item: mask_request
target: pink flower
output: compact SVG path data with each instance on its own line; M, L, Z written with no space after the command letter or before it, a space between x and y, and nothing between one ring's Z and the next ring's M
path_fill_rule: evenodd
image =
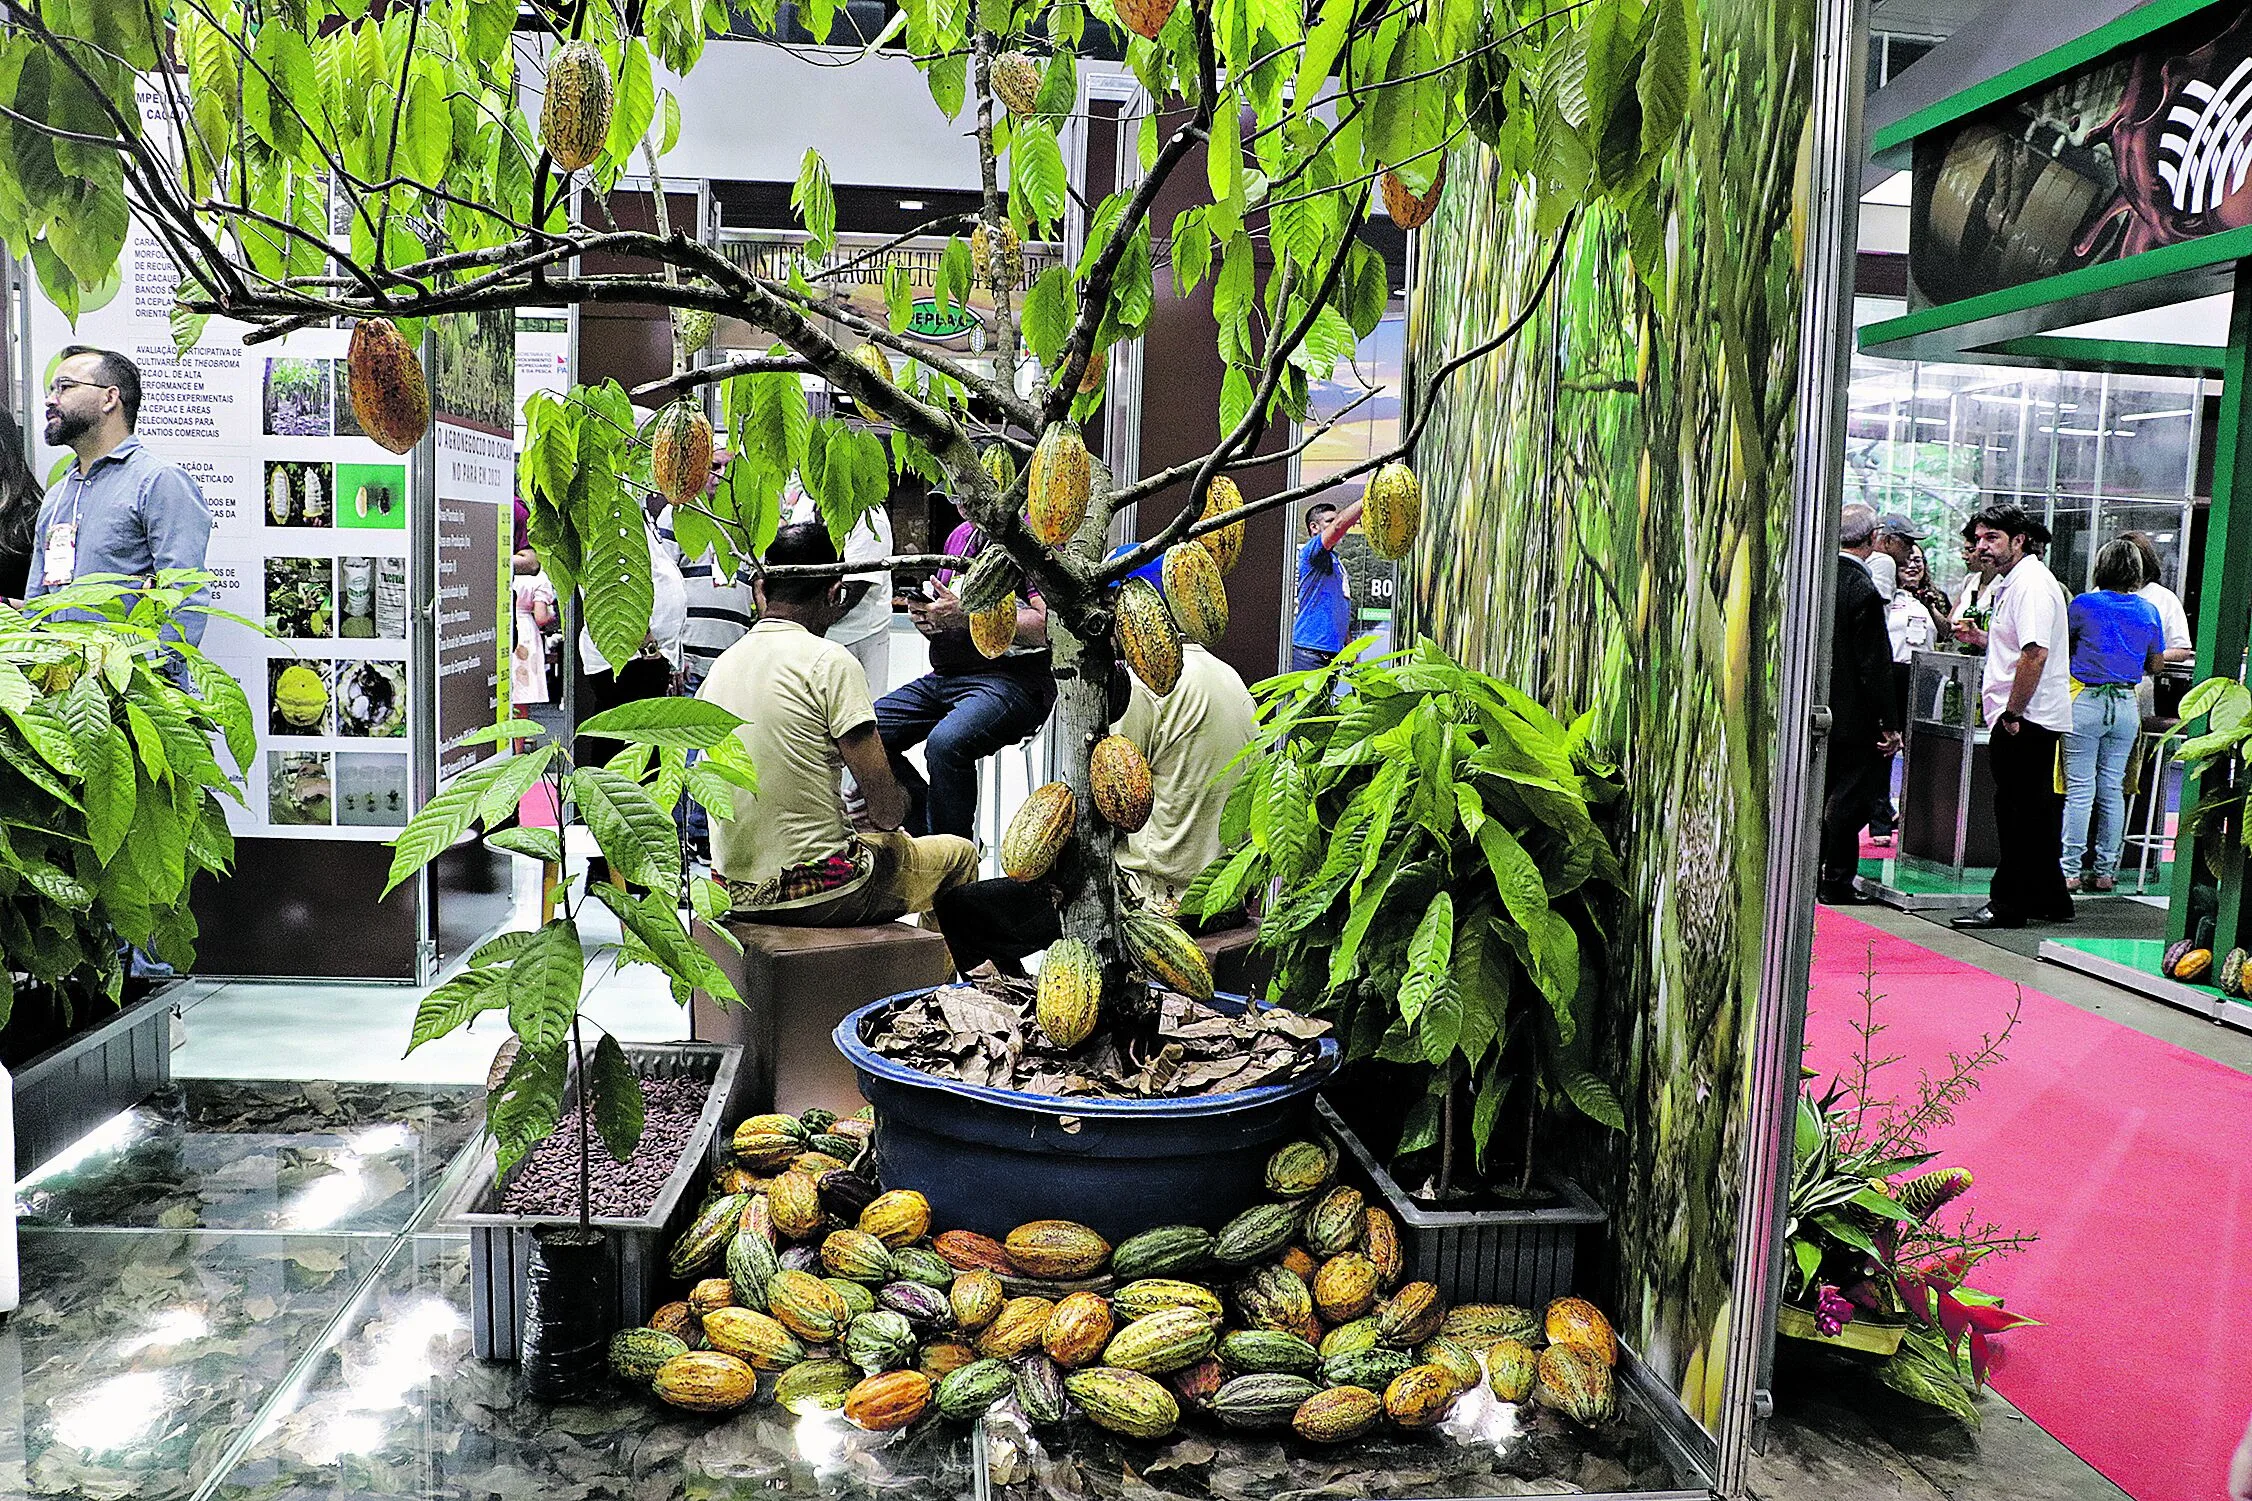
M1852 1319L1856 1311L1855 1305L1840 1294L1836 1287L1826 1285L1821 1289L1815 1312L1816 1332L1825 1337L1834 1337L1840 1333L1844 1325Z

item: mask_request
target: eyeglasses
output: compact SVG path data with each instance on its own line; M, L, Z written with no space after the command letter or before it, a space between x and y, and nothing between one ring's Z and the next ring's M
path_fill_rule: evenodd
M47 392L48 396L58 396L69 389L83 387L87 388L117 390L117 386L105 383L89 382L67 377L57 377L48 385Z

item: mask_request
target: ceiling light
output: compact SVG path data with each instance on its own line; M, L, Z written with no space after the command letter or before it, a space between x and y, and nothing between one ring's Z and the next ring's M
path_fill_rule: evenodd
M2117 414L2117 420L2124 422L2179 418L2194 415L2191 408Z
M926 200L902 198L898 200L898 207L903 210L910 211L920 211L926 207Z

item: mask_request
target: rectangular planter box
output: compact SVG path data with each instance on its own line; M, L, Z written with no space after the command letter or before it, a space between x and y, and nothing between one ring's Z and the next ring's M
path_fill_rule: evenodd
M1586 1193L1568 1179L1544 1176L1541 1184L1561 1202L1551 1207L1525 1210L1438 1211L1417 1205L1324 1099L1316 1103L1323 1123L1345 1147L1340 1174L1387 1208L1400 1225L1407 1278L1436 1284L1446 1303L1504 1302L1534 1309L1572 1292L1581 1233L1604 1222L1607 1216Z
M609 1241L613 1329L637 1326L656 1305L667 1278L667 1254L703 1202L705 1186L725 1163L729 1140L727 1124L748 1113L743 1099L748 1089L738 1046L691 1043L623 1043L623 1051L638 1075L647 1079L692 1076L712 1081L712 1088L693 1137L648 1214L633 1219L596 1217L591 1224ZM500 1198L522 1163L505 1179L496 1178L497 1144L483 1132L476 1147L480 1161L441 1213L442 1224L465 1227L470 1235L473 1352L481 1360L508 1362L517 1359L535 1227L576 1224L576 1216L526 1217L499 1212ZM564 1111L577 1103L575 1071L565 1088Z
M91 1028L26 1062L14 1075L14 1168L18 1178L50 1159L118 1113L131 1109L171 1082L171 986L166 984Z

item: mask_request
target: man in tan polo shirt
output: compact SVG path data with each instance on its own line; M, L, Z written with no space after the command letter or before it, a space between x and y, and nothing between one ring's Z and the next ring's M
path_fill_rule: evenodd
M1151 769L1152 813L1142 829L1121 840L1115 860L1122 880L1121 900L1140 909L1176 916L1183 891L1221 851L1220 830L1224 806L1243 769L1237 758L1255 736L1257 708L1236 670L1197 644L1184 642L1182 674L1172 693L1160 698L1132 678L1131 699L1114 730L1141 750ZM1055 890L1046 883L1030 886L1004 878L966 884L942 896L935 911L960 972L987 962L1014 973L1024 957L1061 937Z
M804 926L854 926L930 911L939 895L973 878L978 860L974 844L955 836L912 836L899 831L909 803L884 754L865 671L849 650L822 637L847 612L855 590L840 579L759 578L753 589L761 617L713 666L699 695L747 721L739 732L758 775L757 795L739 799L735 819L712 819L713 869L732 897L735 915L752 920ZM765 557L769 566L839 561L825 526L793 525L782 528ZM856 830L846 814L839 774L849 767L861 791L868 826Z

